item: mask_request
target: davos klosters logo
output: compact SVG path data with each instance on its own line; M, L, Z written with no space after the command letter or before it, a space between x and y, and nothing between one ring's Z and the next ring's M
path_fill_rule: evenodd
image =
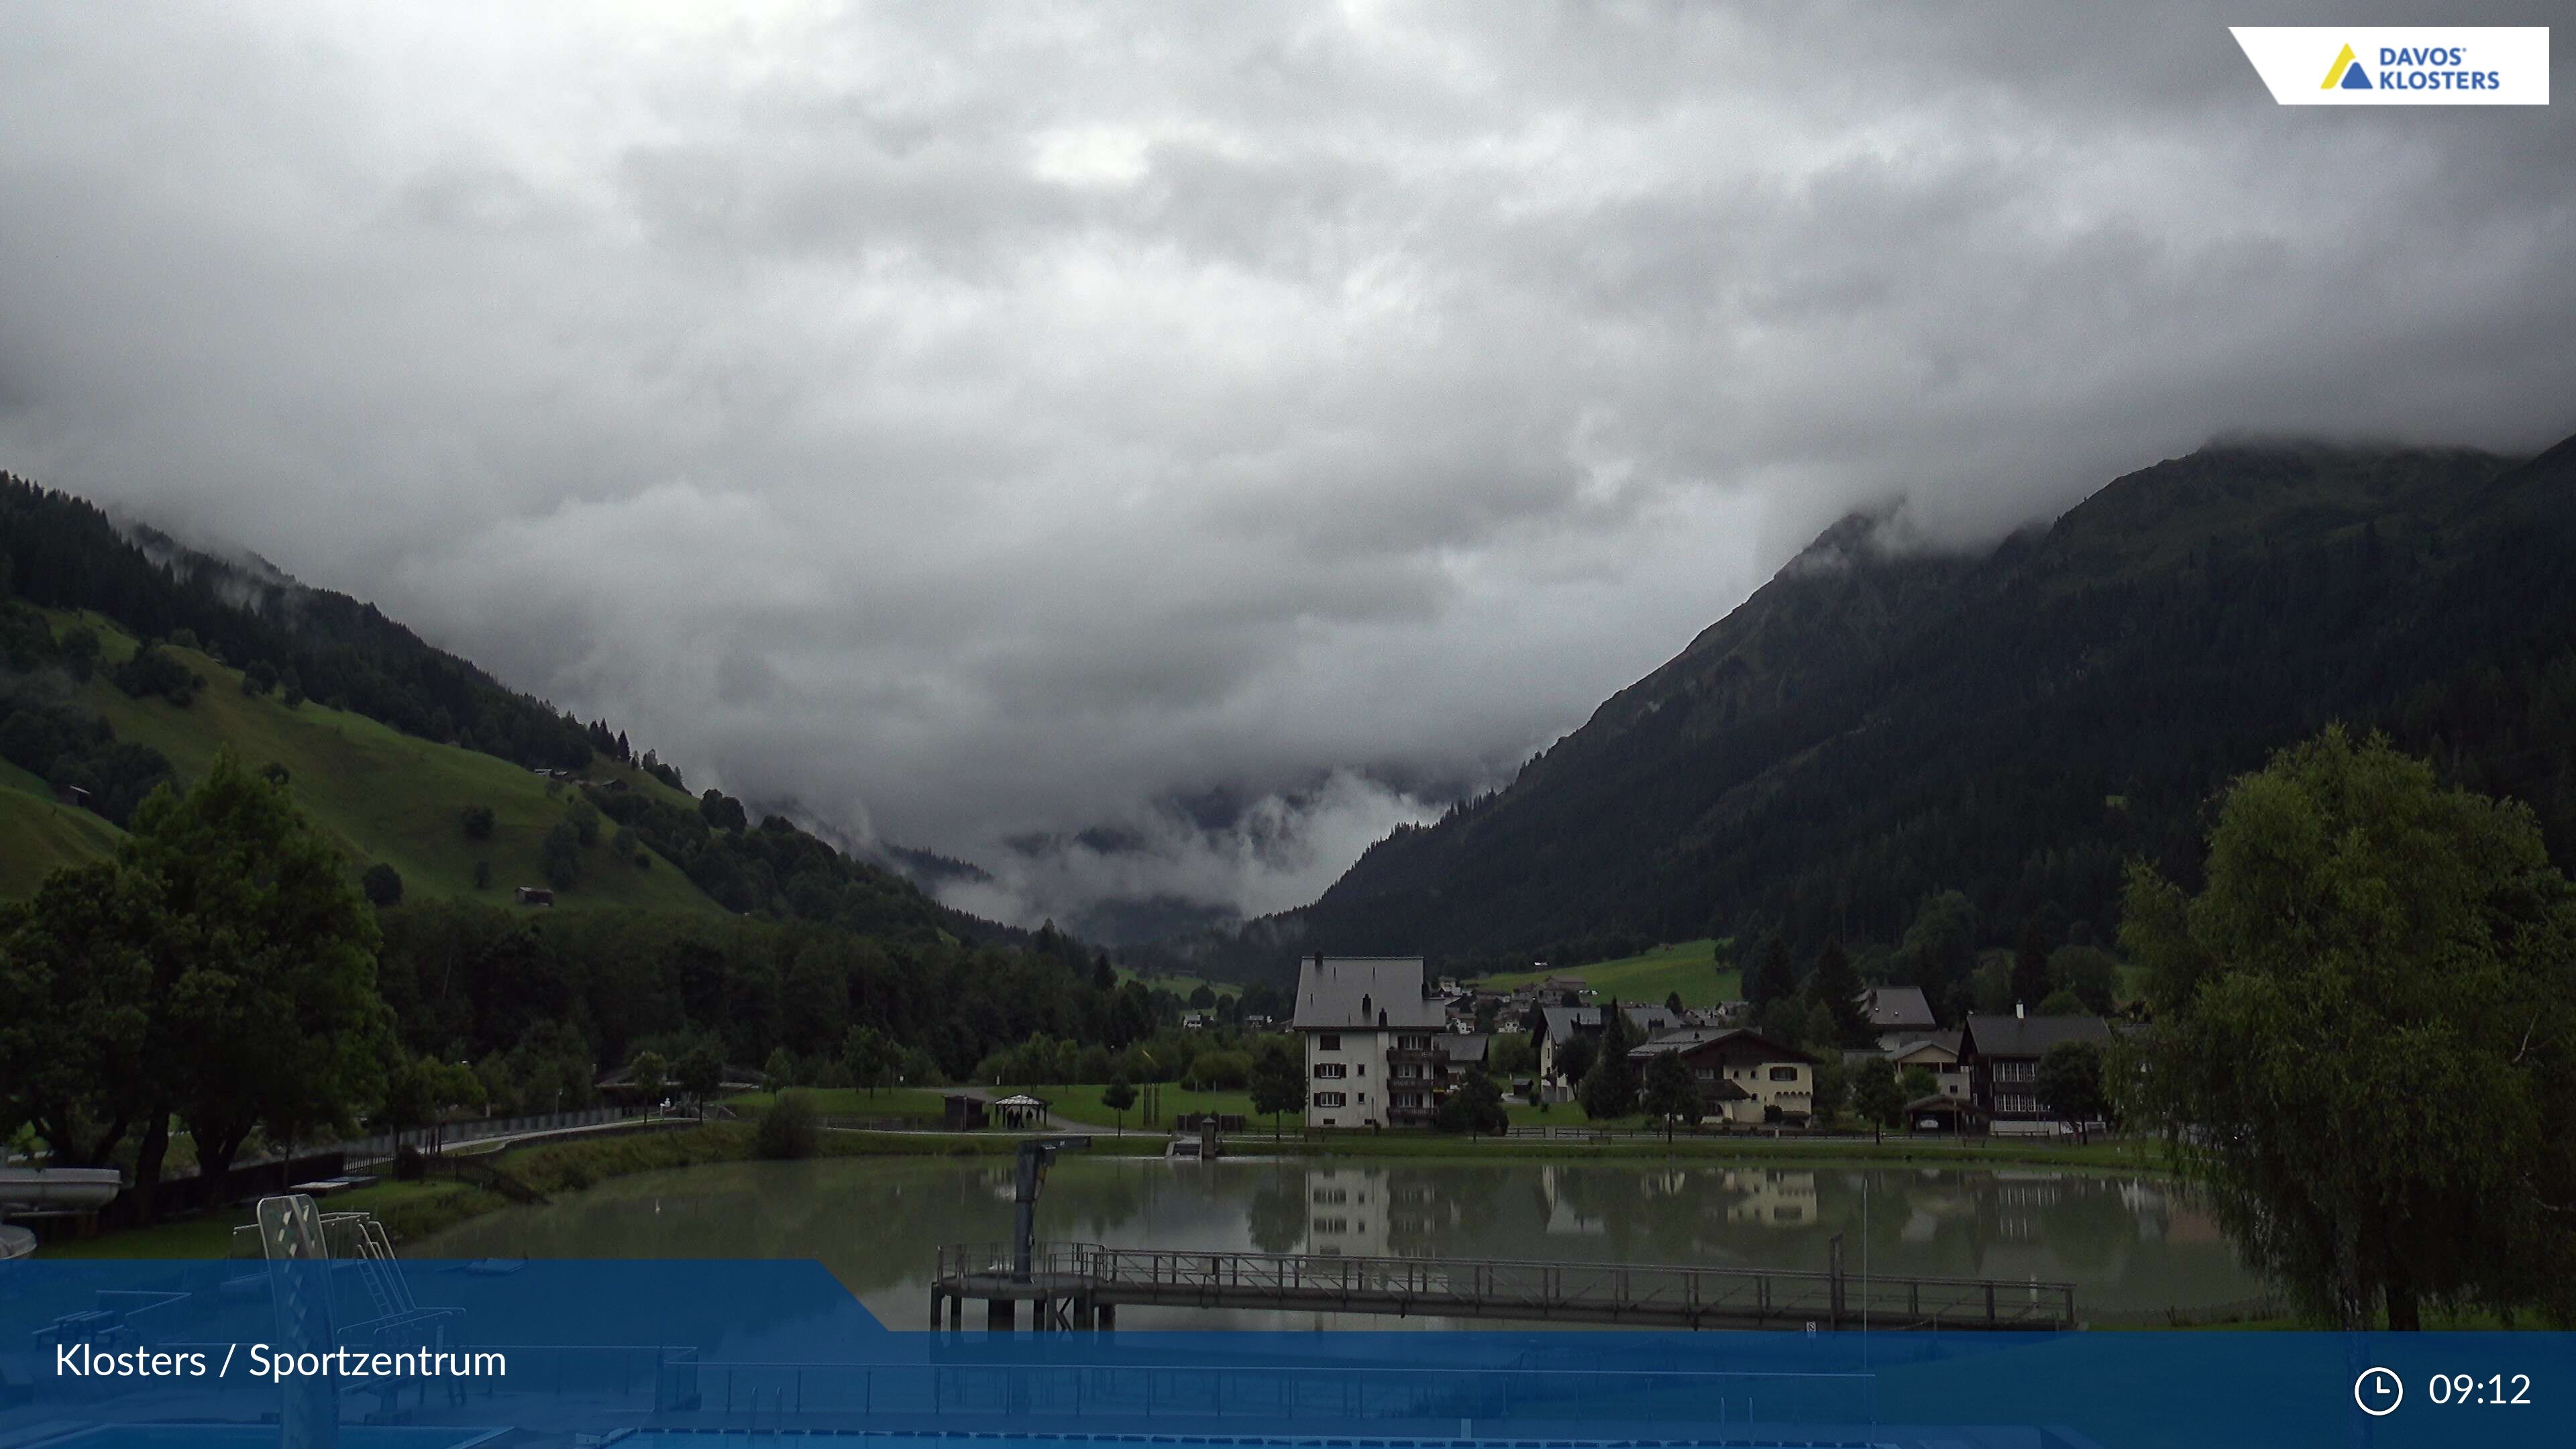
M2232 33L2279 104L2548 104L2549 33L2547 27L2370 27L2339 30L2309 27L2232 27ZM2322 61L2323 81L2313 80Z

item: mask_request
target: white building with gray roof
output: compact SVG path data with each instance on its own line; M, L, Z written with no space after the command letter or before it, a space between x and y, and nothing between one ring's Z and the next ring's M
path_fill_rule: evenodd
M1446 1017L1442 1000L1426 991L1423 957L1333 957L1318 954L1301 961L1293 1025L1305 1040L1308 1083L1306 1126L1337 1129L1427 1125L1436 1106L1445 1058L1437 1043Z

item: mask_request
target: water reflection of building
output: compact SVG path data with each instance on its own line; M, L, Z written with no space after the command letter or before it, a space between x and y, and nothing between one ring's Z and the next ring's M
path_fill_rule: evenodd
M1726 1209L1729 1223L1778 1227L1803 1227L1817 1222L1819 1193L1815 1172L1749 1169L1727 1171L1720 1174L1719 1188L1736 1198Z
M2064 1179L2054 1175L1997 1172L1987 1199L1991 1239L2003 1243L2036 1243L2045 1238L2042 1216L2058 1204L2065 1187Z
M1541 1169L1540 1180L1541 1194L1547 1209L1543 1232L1549 1236L1600 1236L1608 1230L1604 1214L1585 1205L1576 1188L1576 1169L1550 1163Z
M1308 1171L1306 1181L1310 1212L1308 1251L1329 1256L1387 1256L1390 1230L1385 1173L1377 1169L1333 1168Z

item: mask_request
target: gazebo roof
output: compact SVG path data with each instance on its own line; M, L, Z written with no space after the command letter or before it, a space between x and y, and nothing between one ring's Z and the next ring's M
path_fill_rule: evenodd
M1018 1094L995 1102L994 1106L1018 1108L1041 1108L1048 1105L1041 1100L1025 1094Z

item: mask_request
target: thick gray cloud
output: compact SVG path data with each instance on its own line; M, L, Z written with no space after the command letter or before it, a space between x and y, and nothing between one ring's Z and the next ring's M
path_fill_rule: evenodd
M17 5L0 45L0 463L365 596L503 676L657 744L699 779L996 866L986 909L1069 912L1091 896L1167 894L1257 911L1307 899L1374 835L1500 773L1687 640L1836 514L1899 494L1934 539L1970 539L2058 509L2110 476L2231 431L2312 432L2530 447L2576 425L2576 135L2553 109L2328 111L2275 108L2224 25L2337 18L2292 7L1233 6L703 6ZM1006 846L1110 824L1132 848ZM1172 801L1250 802L1214 824Z

